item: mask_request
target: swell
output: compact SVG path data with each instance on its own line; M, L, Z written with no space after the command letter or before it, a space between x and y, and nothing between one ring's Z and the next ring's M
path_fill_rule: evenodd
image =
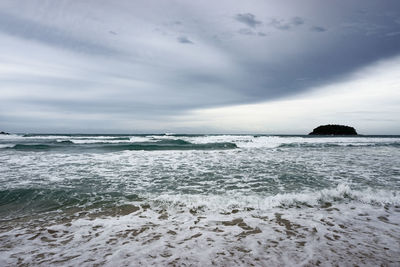
M187 150L214 150L233 149L237 148L236 144L227 142L221 143L194 144L183 140L163 140L155 142L146 142L126 144L117 144L107 145L101 146L101 149L112 151L127 150Z
M104 192L98 193L86 190L72 189L29 188L18 188L14 189L0 190L0 221L5 220L32 215L36 215L48 212L72 209L77 210L99 210L113 207L127 201L136 201L140 199L136 194L124 194L120 192Z
M158 150L214 150L233 149L237 148L236 144L228 142L216 143L195 144L179 139L174 140L163 140L152 142L117 143L96 142L88 144L87 143L81 144L76 144L68 140L57 142L52 141L38 144L16 144L10 147L5 148L9 149L31 151L38 151L59 149L76 150L113 151L136 150L143 150L147 151Z
M318 208L343 203L364 204L387 207L400 205L400 196L397 191L385 190L374 190L370 188L355 191L345 184L339 184L337 187L318 191L305 191L301 192L270 195L244 195L239 193L235 194L212 195L188 194L163 194L159 195L150 194L138 195L131 192L94 192L89 190L50 188L30 188L8 189L0 191L0 220L9 220L15 218L55 211L65 211L72 210L76 212L83 211L88 214L106 214L101 212L111 211L122 206L137 204L141 205L145 204L154 209L166 209L170 208L185 209L198 209L213 212L222 212L233 209L244 210L270 210L276 208Z
M44 144L17 144L11 147L8 147L8 149L23 150L48 150L55 146Z
M39 151L55 149L69 147L74 144L68 140L64 140L66 141L57 142L53 141L40 143L32 144L26 144L26 143L11 145L7 147L4 148L9 149L25 151Z
M387 143L287 143L281 144L277 147L280 148L317 148L322 147L320 148L329 147L400 147L400 142L389 142Z

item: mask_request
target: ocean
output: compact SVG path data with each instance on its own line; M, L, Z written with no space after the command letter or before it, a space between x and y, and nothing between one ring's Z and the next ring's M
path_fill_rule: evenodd
M400 266L400 136L373 136L339 137L248 135L72 135L27 134L29 135L0 135L0 266L219 266Z

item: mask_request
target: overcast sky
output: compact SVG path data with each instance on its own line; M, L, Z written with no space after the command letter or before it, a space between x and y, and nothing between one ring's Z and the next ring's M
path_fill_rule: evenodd
M92 133L97 132L120 133L167 132L198 133L307 133L320 124L334 123L351 124L365 134L400 134L400 0L369 0L323 1L317 0L269 1L250 1L116 0L45 1L41 0L1 0L0 6L0 130L15 132L71 132Z

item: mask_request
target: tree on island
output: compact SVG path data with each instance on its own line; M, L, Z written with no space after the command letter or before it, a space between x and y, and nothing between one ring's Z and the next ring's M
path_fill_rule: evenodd
M312 131L309 135L358 135L356 131L353 127L342 125L328 124L330 125L323 125L319 126Z

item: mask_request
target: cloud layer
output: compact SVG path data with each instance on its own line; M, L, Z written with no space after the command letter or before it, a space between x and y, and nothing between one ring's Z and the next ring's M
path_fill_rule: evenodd
M128 131L132 132L159 131L173 127L171 123L195 110L286 99L326 85L340 82L359 69L384 59L395 57L400 51L400 4L395 0L384 1L372 0L362 1L350 0L340 5L312 0L281 3L274 1L249 1L233 4L229 1L212 2L162 1L149 0L144 3L121 0L115 2L87 0L78 2L33 0L28 2L7 0L0 3L0 40L2 47L0 58L0 127L10 131Z
M235 18L236 20L250 27L254 28L257 26L262 24L261 21L257 20L254 14L248 13L240 14L240 13L235 16Z
M392 134L400 132L400 92L398 86L400 82L400 56L389 60L380 62L358 71L349 76L346 80L303 93L294 97L261 103L195 110L191 112L181 120L187 126L199 129L206 129L202 132L215 132L222 133L226 132L245 133L296 134L306 134L318 125L327 124L342 124L354 126L360 134Z

